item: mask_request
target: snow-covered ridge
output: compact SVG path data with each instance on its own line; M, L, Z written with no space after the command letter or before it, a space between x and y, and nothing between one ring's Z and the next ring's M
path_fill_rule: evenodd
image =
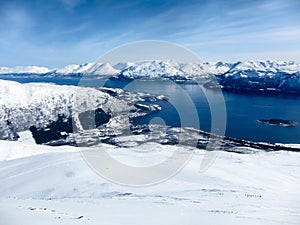
M129 92L121 89L80 87L74 86L57 85L46 83L29 83L23 84L13 81L0 80L0 140L17 140L19 132L30 129L33 133L37 134L36 139L37 141L39 130L52 132L47 134L50 138L53 133L55 137L59 137L56 132L63 132L58 135L65 135L65 132L70 133L81 132L94 129L105 124L106 127L103 132L105 137L110 128L113 133L121 130L122 126L128 127L129 119L145 115L154 111L159 111L161 107L155 104L155 100L166 100L167 97L162 95L157 96L152 94L137 92ZM150 101L154 104L144 105L139 102ZM45 137L38 139L43 143L47 142ZM64 130L58 131L58 126Z
M20 131L27 130L30 126L45 127L51 121L56 121L59 115L63 115L67 117L71 116L75 117L80 113L98 108L100 108L114 116L118 115L122 112L130 109L126 102L117 99L103 92L93 88L70 86L47 84L49 83L34 83L22 84L12 81L8 81L0 80L0 139L14 139L11 135Z
M195 77L205 77L208 75L213 73L212 69L206 64L202 63L178 63L174 61L159 61L153 60L155 61L149 61L136 63L120 71L118 75L119 78L136 79L142 78L145 79L150 79L169 78L174 80L178 79L183 80L189 80ZM215 71L219 69L214 68Z
M68 65L62 68L53 70L52 73L54 73L63 75L74 74L84 74L103 75L114 75L119 73L120 72L119 70L114 68L108 63L102 63L98 62L96 63L89 63L81 65Z

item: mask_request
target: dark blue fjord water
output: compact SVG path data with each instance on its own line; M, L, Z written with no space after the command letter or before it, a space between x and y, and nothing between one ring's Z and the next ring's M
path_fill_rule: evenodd
M223 92L226 108L226 136L255 141L263 141L275 143L300 143L300 96L287 95L250 94L246 94ZM212 127L211 126L212 118L211 114L217 112L212 112L204 92L210 96L210 104L216 106L216 110L221 104L219 94L214 90L202 89L199 85L193 84L178 84L168 81L135 81L131 82L119 81L109 81L97 80L100 82L88 81L83 82L78 78L39 78L41 77L32 78L0 76L0 79L5 79L14 80L22 83L35 82L47 82L59 84L72 85L99 86L104 85L110 87L114 87L123 88L130 91L137 91L148 92L156 94L163 94L169 96L169 101L159 101L158 104L162 105L163 109L150 115L133 120L133 124L159 123L174 126L188 126L198 128L210 132ZM266 124L258 123L257 120L262 119L270 119L272 118L291 120L298 122L298 125L294 127L289 127L271 126Z

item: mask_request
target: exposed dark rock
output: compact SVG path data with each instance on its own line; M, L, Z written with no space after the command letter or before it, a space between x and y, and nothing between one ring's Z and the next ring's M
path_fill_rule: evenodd
M30 126L30 130L37 144L41 144L50 142L54 140L66 139L68 137L68 133L72 133L73 131L72 118L66 118L65 115L58 115L58 120L54 121L44 128L38 128L34 126Z
M276 119L267 119L263 120L257 120L258 122L270 125L277 126L283 126L288 127L297 126L298 123L294 121L290 120Z
M105 113L102 109L98 108L99 109L86 111L84 112L79 114L79 119L82 126L84 130L94 129L103 124L107 123L111 117L109 114Z
M12 125L11 121L7 120L6 122L9 132L9 138L7 139L12 140L17 140L19 137L18 133L17 133L15 128Z
M69 134L74 132L74 126L73 121L74 121L72 117L68 117L68 118L64 115L58 115L58 120L52 122L44 128L38 128L34 126L30 126L30 130L37 144L42 144L47 143L51 145L62 145L67 144L74 145L74 142L65 141L69 135ZM103 111L104 110L97 108L99 109L87 111L79 114L79 119L82 126L84 130L94 129L103 124L107 123L111 117L111 116Z

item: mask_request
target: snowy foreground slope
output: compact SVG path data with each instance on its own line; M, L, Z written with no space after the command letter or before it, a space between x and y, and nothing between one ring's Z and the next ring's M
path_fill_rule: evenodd
M285 151L271 152L259 152L255 154L240 154L225 152L219 152L217 158L209 169L203 173L199 173L199 166L205 151L201 150L195 151L193 157L183 170L169 180L156 185L140 188L133 188L114 184L95 174L85 162L80 153L79 148L68 146L55 147L36 145L32 139L30 132L22 132L19 141L0 141L0 224L11 225L23 224L27 220L31 225L39 224L185 224L299 224L300 218L300 178L299 153ZM165 158L174 147L147 142L147 146L142 145L129 148L116 147L109 145L101 144L96 147L100 150L105 150L115 157L130 165L155 163ZM149 151L139 154L146 147Z

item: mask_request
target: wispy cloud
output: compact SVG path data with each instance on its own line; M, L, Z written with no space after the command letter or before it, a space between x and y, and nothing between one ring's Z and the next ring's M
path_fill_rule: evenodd
M13 0L15 1L2 0L0 11L0 29L1 33L0 42L0 64L40 64L54 66L64 65L70 63L78 63L93 60L113 48L125 43L147 39L156 39L174 42L185 46L201 55L213 58L221 57L225 60L237 56L247 58L251 57L256 58L263 56L270 58L281 55L283 59L296 57L295 50L300 48L299 44L300 36L299 15L300 5L298 0L281 0L243 1L239 0L225 1L190 0L186 1L169 1L159 0L146 1L134 0L130 1L120 0L87 1L83 0L59 0L46 2L42 0L29 1Z

